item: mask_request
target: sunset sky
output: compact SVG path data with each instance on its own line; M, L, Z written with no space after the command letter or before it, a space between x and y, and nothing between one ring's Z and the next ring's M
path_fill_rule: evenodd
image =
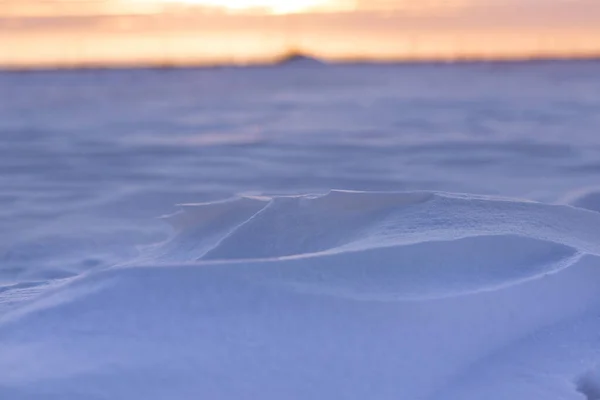
M0 66L15 66L156 63L160 64L211 63L246 63L266 61L292 50L300 50L329 59L378 59L382 60L472 57L485 58L505 58L539 56L575 56L600 54L600 0L0 0Z

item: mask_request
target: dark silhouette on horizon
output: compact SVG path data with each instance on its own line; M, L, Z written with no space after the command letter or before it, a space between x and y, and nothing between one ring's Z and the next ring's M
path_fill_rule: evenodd
M318 58L298 50L294 50L287 53L281 57L277 60L276 65L291 65L314 66L325 65L326 63L322 60Z

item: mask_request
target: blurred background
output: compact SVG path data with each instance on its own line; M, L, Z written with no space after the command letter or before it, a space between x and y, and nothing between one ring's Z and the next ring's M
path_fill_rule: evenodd
M342 61L369 61L487 59L590 57L600 55L600 3L596 0L0 0L0 66L15 68L38 66L90 66L150 64L160 66L264 63L273 61L290 52L301 51L324 59Z
M137 245L161 242L173 232L156 217L176 211L179 203L210 201L245 193L256 194L324 193L332 189L376 191L436 190L515 197L552 203L582 204L600 192L600 61L600 1L594 0L7 0L0 0L0 66L7 70L0 77L0 280L41 279L50 271L57 276L67 276L97 266L109 266L137 256Z

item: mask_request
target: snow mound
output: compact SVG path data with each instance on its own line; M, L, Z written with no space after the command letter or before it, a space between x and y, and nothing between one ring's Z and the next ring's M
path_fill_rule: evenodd
M525 356L519 341L537 332L544 332L543 347L526 360L532 374L536 368L557 368L561 375L537 375L536 387L546 388L558 380L571 384L572 399L581 394L575 382L598 358L598 321L569 335L559 334L561 325L572 325L571 320L581 315L595 315L600 308L600 269L596 263L580 262L554 275L497 290L435 300L403 302L359 302L343 297L314 295L275 285L263 285L231 270L226 263L117 268L87 276L8 313L0 321L0 397L5 398L46 399L112 398L127 399L137 396L153 399L208 397L215 400L236 398L295 399L315 398L376 399L505 399L504 394L511 393L518 371L511 375L501 374L494 354L512 354L519 360ZM534 364L541 354L556 355L552 363ZM531 387L526 396L510 398L537 399ZM479 378L477 370L492 371Z
M378 399L450 400L582 398L596 395L597 378L592 372L600 362L597 315L600 311L600 214L585 209L500 198L432 192L382 193L334 191L322 195L245 197L210 203L184 205L179 213L166 218L174 227L173 238L149 250L135 263L97 271L48 288L2 309L0 330L0 398L45 399L196 399Z

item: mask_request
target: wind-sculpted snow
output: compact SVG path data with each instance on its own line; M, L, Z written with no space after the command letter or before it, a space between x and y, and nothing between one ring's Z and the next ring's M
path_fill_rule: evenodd
M71 278L6 307L0 317L0 398L39 399L239 399L329 399L428 400L581 399L595 393L600 323L600 213L570 206L461 194L426 192L397 193L333 191L314 195L241 197L217 202L184 205L180 212L165 219L175 227L171 239L143 250L138 260Z
M174 253L191 261L199 259L245 259L279 257L317 253L337 253L444 240L451 240L484 235L515 235L548 241L572 247L585 253L600 254L600 244L597 239L600 215L582 209L524 201L445 193L416 192L402 193L377 193L333 191L325 195L234 199L224 202L184 206L184 211L171 217L178 233L168 246L167 255ZM204 229L208 224L220 238L213 241L206 240L207 233ZM193 248L179 248L180 242L187 246L196 243ZM214 207L220 209L213 214L209 212ZM245 213L246 219L236 218Z
M492 290L555 272L576 262L581 256L571 247L523 237L502 235L473 237L451 241L425 242L403 246L376 248L354 252L324 253L307 256L296 256L257 261L246 261L230 264L230 270L236 273L263 283L285 285L296 290L367 300L413 300L444 297L481 291Z
M401 299L432 298L497 288L555 272L576 262L582 253L600 254L597 228L600 224L600 214L565 206L555 206L532 202L443 193L376 193L333 191L328 194L284 197L240 198L221 202L184 206L182 211L169 218L177 231L172 239L151 253L157 260L198 261L237 261L229 267L264 282L286 284L304 290L375 299Z

